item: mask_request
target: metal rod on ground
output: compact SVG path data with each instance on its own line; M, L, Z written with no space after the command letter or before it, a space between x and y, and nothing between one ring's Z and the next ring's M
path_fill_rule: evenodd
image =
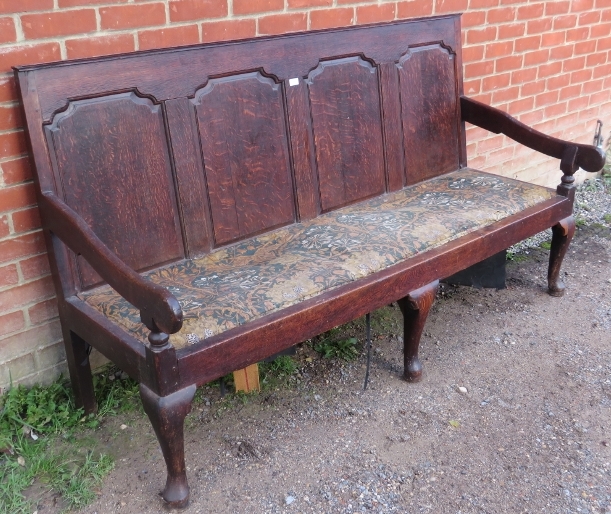
M371 354L372 343L371 338L371 332L370 313L366 313L366 334L367 356L366 371L364 383L364 390L366 390L368 385L369 375L370 372Z

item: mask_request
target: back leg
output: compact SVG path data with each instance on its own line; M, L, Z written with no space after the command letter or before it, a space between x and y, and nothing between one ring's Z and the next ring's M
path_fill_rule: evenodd
M71 382L75 397L77 407L82 407L85 411L88 414L97 412L97 404L95 396L92 377L89 357L90 345L79 336L70 330L64 330L64 342Z
M403 314L404 320L404 379L411 382L416 382L421 380L422 374L422 366L418 356L419 345L424 326L429 312L433 304L438 289L439 281L435 281L414 291L407 296L398 301L399 306Z
M558 297L563 296L565 289L564 283L560 277L560 269L565 256L575 231L575 221L573 216L569 216L552 227L552 239L548 272L548 291L550 295Z

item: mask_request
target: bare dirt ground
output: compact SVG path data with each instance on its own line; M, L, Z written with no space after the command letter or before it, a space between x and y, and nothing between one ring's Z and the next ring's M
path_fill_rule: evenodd
M384 308L373 315L374 353L369 389L363 392L365 353L352 362L322 360L307 343L297 350L299 372L279 388L269 387L258 395L220 397L217 387L204 388L186 424L186 449L192 501L185 513L508 513L531 512L560 513L611 512L611 232L602 228L579 230L565 261L567 292L563 298L551 298L545 291L548 251L532 249L523 261L508 264L507 289L498 291L445 286L436 301L424 332L421 353L426 375L420 384L402 382L401 317L397 307ZM166 513L158 493L165 481L165 467L153 431L142 413L110 419L92 435L101 450L112 453L117 465L101 487L99 499L82 513ZM345 329L364 340L363 320ZM54 512L56 507L39 504L38 514Z

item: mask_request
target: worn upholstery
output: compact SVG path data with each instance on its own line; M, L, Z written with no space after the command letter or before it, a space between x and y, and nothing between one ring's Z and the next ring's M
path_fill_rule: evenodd
M148 279L169 289L179 301L184 313L184 325L179 333L171 335L170 340L175 347L181 348L356 280L503 219L554 196L554 192L549 189L468 169L463 169L392 193L324 214L312 220L292 225L218 249L202 258L175 263L144 274ZM79 294L79 297L141 341L146 341L148 330L140 323L139 311L107 286Z

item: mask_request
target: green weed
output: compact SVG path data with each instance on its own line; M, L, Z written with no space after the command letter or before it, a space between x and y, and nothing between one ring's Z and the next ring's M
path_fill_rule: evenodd
M549 241L545 241L541 243L540 243L539 247L545 250L550 250L551 248L551 242Z
M315 351L320 354L322 358L330 359L331 358L340 358L347 361L355 359L359 353L356 347L357 343L357 339L353 337L347 338L341 338L342 332L337 329L333 329L321 336L318 342L314 346Z

